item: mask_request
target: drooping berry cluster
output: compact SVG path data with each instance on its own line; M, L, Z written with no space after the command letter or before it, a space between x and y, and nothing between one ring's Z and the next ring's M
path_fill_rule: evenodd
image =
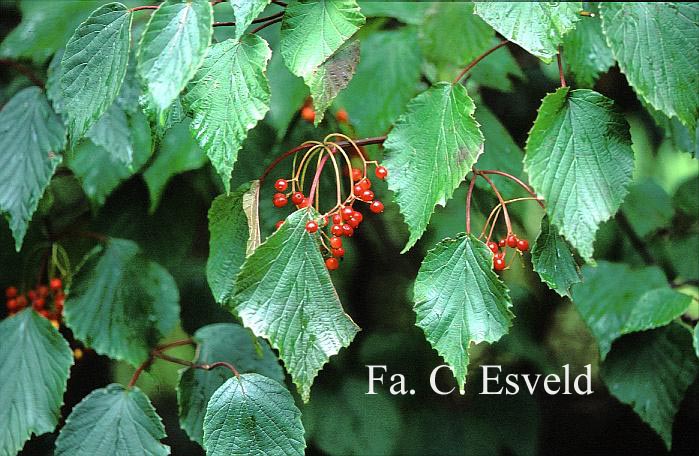
M493 241L488 241L487 244L488 248L494 253L493 262L493 266L496 271L501 271L507 268L506 257L507 249L509 248L513 249L521 254L529 249L529 242L525 239L520 239L515 233L510 233L506 238L500 239L497 243Z
M46 284L40 284L30 290L25 294L20 294L17 288L13 286L8 287L5 291L6 299L6 307L10 316L24 309L29 305L42 316L50 320L55 327L59 326L62 315L65 297L62 280L59 278L53 278Z
M351 175L353 186L349 196L344 202L322 215L318 219L307 222L305 229L310 233L316 233L321 228L328 228L328 233L321 231L321 244L326 266L330 271L339 268L339 261L345 254L342 237L352 237L364 219L363 214L354 208L355 201L366 203L372 213L378 214L384 211L384 204L375 198L375 194L371 189L372 184L366 173L366 169L351 168ZM275 188L278 192L273 197L273 206L280 208L288 204L289 200L298 208L310 207L311 200L300 191L287 192L289 188L289 181L279 178L275 183ZM377 164L374 173L377 178L383 180L389 174L386 168ZM285 222L281 219L276 225L277 230Z

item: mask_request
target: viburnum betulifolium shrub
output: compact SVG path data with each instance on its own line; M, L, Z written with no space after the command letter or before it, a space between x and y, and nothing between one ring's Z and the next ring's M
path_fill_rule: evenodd
M699 355L699 195L697 155L699 103L699 3L602 2L385 2L350 0L168 0L148 5L90 0L3 2L0 94L0 276L4 296L0 334L0 455L51 454L71 456L197 454L217 455L400 454L596 454L604 448L636 454L696 451ZM589 363L594 395L556 400L540 392L499 397L479 395L487 364L509 373L580 372ZM381 381L366 379L368 365L386 365Z

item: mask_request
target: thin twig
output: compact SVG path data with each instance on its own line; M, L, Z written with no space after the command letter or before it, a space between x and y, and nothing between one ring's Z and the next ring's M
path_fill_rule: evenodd
M256 24L265 22L273 20L278 18L283 17L284 12L280 12L266 17L256 19L251 22L251 24ZM233 21L226 22L217 22L213 23L213 27L226 26L236 26L236 23Z
M541 207L544 208L544 204L541 200L536 194L531 187L515 176L505 172L497 170L479 170L479 174L490 174L499 175L507 178L513 181L519 185L536 200Z
M646 265L656 265L657 263L644 242L638 235L633 228L623 212L619 211L615 217L619 227L626 235L631 244L642 259Z
M474 170L474 172L481 175L491 187L496 195L499 201L502 206L503 215L505 220L508 235L512 234L512 230L511 223L508 212L506 204L498 189L489 177L485 174L480 174L480 172Z
M45 88L45 84L43 80L38 77L31 68L23 64L10 59L0 59L0 65L6 65L14 69L26 77L33 84L43 89Z
M471 232L471 204L472 196L477 176L478 175L474 172L469 185L468 190L466 201L466 231L469 235Z
M503 40L493 47L483 53L477 57L462 70L457 77L453 80L453 84L457 84L464 76L469 71L483 59L501 47L505 46L509 41L507 40Z
M154 10L159 8L159 6L147 5L143 6L141 6L135 7L130 9L129 12L133 12L143 10Z
M143 371L147 369L151 365L154 360L152 356L149 356L147 360L145 361L137 368L129 382L127 386L128 389L131 389L135 384Z
M557 58L560 80L561 87L563 88L567 87L567 84L565 78L563 69L562 54L562 46L559 46L558 51Z
M282 18L281 16L274 19L259 26L251 31L251 34L255 34L267 27L282 21L283 17Z

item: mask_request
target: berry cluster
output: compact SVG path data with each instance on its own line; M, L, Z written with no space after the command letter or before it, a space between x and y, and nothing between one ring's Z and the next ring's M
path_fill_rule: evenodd
M519 239L516 234L510 233L506 238L500 239L497 243L493 241L488 241L487 244L488 248L494 253L493 262L493 266L496 271L501 271L507 268L506 259L506 251L508 247L520 252L521 253L527 251L529 248L529 242L525 239Z
M323 246L326 267L330 270L336 270L339 266L339 259L343 257L345 253L342 237L352 237L364 219L363 214L354 208L354 203L358 201L368 204L370 212L378 214L384 211L384 204L375 198L375 194L371 189L371 181L366 174L366 169L363 171L357 168L351 168L353 187L349 197L342 205L337 206L327 213L320 216L318 220L312 220L307 223L305 228L310 233L316 233L321 228L329 228L329 234L322 232L321 242ZM273 197L273 206L280 208L286 205L290 201L298 208L310 207L312 201L300 191L295 191L287 193L289 181L279 178L275 183L275 188L277 192ZM377 165L374 172L376 177L382 180L387 177L388 172L385 167ZM282 224L283 220L279 220L276 225L277 230Z
M6 299L6 307L10 316L24 309L31 303L32 308L45 318L49 319L54 326L58 328L62 313L65 299L62 280L59 278L54 278L49 281L49 284L41 284L30 290L26 294L20 294L17 288L13 286L8 287L5 291ZM48 309L52 306L52 310Z

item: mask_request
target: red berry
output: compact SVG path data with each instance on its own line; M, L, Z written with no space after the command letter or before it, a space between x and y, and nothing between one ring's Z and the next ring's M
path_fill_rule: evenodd
M287 181L283 179L278 179L275 183L275 185L274 186L277 191L282 192L283 192L287 189L288 185Z
M342 215L339 213L337 213L332 216L332 222L335 224L341 225L343 221Z
M509 247L514 248L517 246L517 242L518 240L517 236L513 234L509 234L507 237L506 242Z
M341 123L347 123L349 119L347 111L343 108L341 108L336 112L335 116L338 122Z
M489 241L487 244L488 248L494 253L497 253L499 249L498 244L492 241Z
M355 218L350 218L346 223L352 227L354 229L358 228L360 224Z
M291 200L294 205L298 205L302 203L304 199L304 196L302 192L296 192L292 193Z
M340 248L332 250L332 255L339 258L339 257L343 257L345 253L344 248L340 247Z
M318 224L314 221L310 220L312 221L307 222L305 229L310 233L314 233L317 232L318 228Z
M304 106L301 110L301 118L306 121L310 123L314 122L315 118L315 113L312 107L310 106Z
M21 309L25 308L27 305L28 304L27 299L24 295L21 295L16 298L18 308Z
M342 218L344 221L348 221L352 216L354 212L354 210L350 207L344 207L341 212L342 214Z
M354 185L353 189L355 196L360 197L360 196L364 190L364 188L359 184L355 184L357 185Z
M332 237L331 237L329 241L331 248L336 249L338 249L342 247L342 240L340 237L334 236Z
M18 290L16 287L12 286L11 286L6 289L6 293L5 293L7 298L15 298L18 294Z
M59 312L63 310L64 304L64 299L65 299L63 295L60 296L55 298L54 301L54 306L57 312L58 311Z
M298 203L298 207L301 208L305 208L310 206L311 204L311 202L309 198L305 197L299 205Z
M38 295L43 298L47 297L49 293L49 288L45 285L40 285L37 289Z
M284 194L280 193L276 193L273 198L273 204L274 206L279 208L285 206L288 202L287 198Z
M374 192L370 190L364 190L361 195L361 199L366 202L369 202L373 200L375 195L374 196Z
M388 174L388 170L384 167L382 166L378 166L375 171L375 175L378 176L376 177L382 180L386 178Z
M374 213L379 213L383 212L384 208L384 204L377 200L375 200L371 203L370 208L370 210Z
M339 261L334 257L330 257L325 260L325 263L328 270L336 270L339 266Z
M53 290L58 290L62 288L62 282L60 278L54 278L50 280L50 288Z
M363 216L360 212L356 211L353 211L352 218L356 220L357 220L358 223L361 223L363 220Z
M12 312L16 311L19 307L17 301L17 299L13 298L7 300L6 305L8 311Z
M371 182L370 180L365 178L359 182L360 187L361 185L362 190L367 190L371 188Z
M37 294L35 290L29 290L27 293L29 300L33 301L37 298Z
M37 299L33 301L32 305L35 310L39 310L44 308L45 306L45 302L44 298L37 298Z
M501 248L506 246L507 244L506 245L506 240L504 239L500 239L498 242L498 246L501 247Z
M38 310L38 313L42 316L46 318L48 318L50 314L48 310L44 309L40 309L42 310Z
M342 229L343 235L348 237L352 237L354 233L354 229L348 224L344 224L343 226L342 224Z
M278 230L284 222L284 220L278 220L280 221L276 222L275 226L275 230Z
M501 271L505 269L506 267L505 259L497 257L493 259L493 265L495 270L497 271Z
M343 235L343 230L342 225L338 224L334 224L331 228L331 233L335 236L339 237Z
M357 168L352 168L352 180L355 182L360 181L363 177L363 171Z
M529 244L527 240L525 239L519 239L517 242L517 249L523 252L527 251L529 248Z

